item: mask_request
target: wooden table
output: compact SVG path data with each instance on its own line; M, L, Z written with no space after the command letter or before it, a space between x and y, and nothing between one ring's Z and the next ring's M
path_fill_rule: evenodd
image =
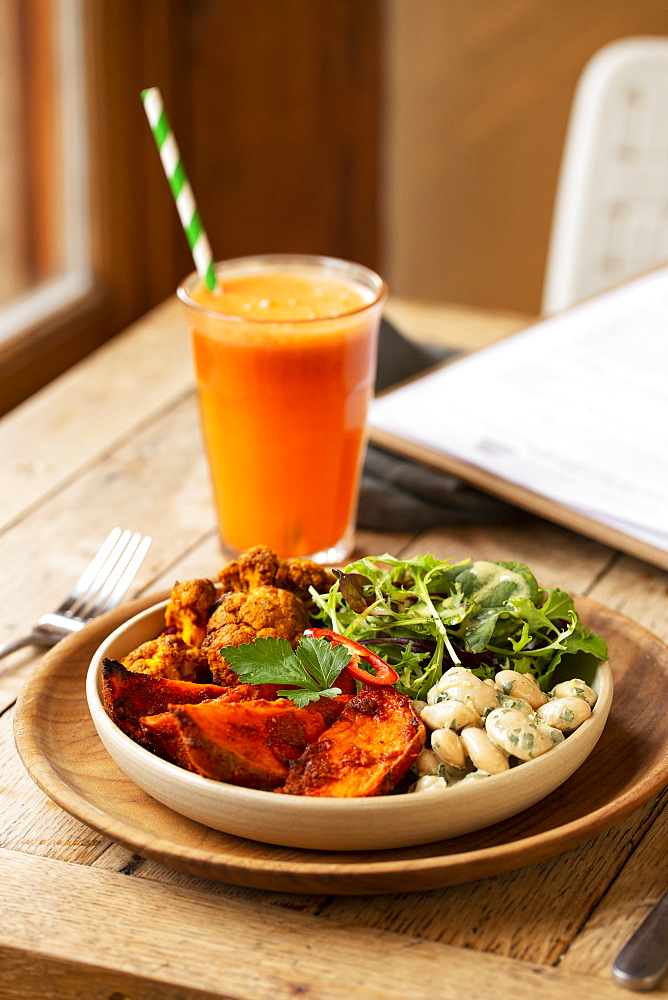
M470 884L397 895L363 896L290 895L231 886L186 875L131 854L66 814L37 788L18 759L12 735L13 705L23 682L44 653L28 648L1 662L0 686L0 998L133 997L317 998L321 1000L441 998L610 997L621 995L609 972L613 957L666 887L666 792L596 839L547 861ZM178 302L169 301L7 416L0 426L0 461L3 472L0 521L1 643L22 633L40 614L56 605L109 529L116 523L153 535L154 542L134 588L136 596L168 588L177 577L215 575L221 563L205 463L200 443L189 350ZM544 586L559 585L621 611L666 640L667 573L529 515L517 524L431 531L420 535L359 534L359 553L432 551L436 556L512 559L528 562ZM519 329L528 318L395 300L387 310L400 327L421 337L469 349ZM666 979L655 995L668 996Z

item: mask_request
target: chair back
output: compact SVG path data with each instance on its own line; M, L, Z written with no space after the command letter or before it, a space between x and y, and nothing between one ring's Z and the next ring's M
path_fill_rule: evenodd
M543 292L542 313L551 314L668 261L668 38L656 36L621 39L605 46L592 57L580 76L573 104L559 178Z

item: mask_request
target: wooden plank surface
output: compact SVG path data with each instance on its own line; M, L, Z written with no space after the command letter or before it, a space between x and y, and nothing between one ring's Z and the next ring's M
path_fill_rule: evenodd
M384 312L402 333L421 342L447 346L469 352L480 349L502 338L517 332L536 319L526 314L503 311L484 311L465 305L453 305L436 302L430 303L403 297L390 297Z
M204 891L133 878L99 869L93 870L43 858L23 858L0 848L0 892L4 921L0 960L32 956L45 967L67 968L73 984L82 969L102 978L120 971L143 983L165 984L236 1000L288 999L301 994L325 1000L346 1000L355 995L372 1000L432 1000L435 983L443 1000L461 1000L463 987L472 1000L493 996L498 1000L530 1000L538 987L545 1000L561 1000L564 990L596 1000L619 995L609 980L477 952L473 964L470 951L412 936L368 928L363 935L356 927L317 919L302 912L272 908L270 934L266 907L255 902L222 898ZM104 934L100 933L100 913L103 912ZM61 917L54 927L52 913ZM469 978L475 967L475 983Z
M3 470L3 489L0 498L0 527L6 527L42 501L117 443L136 431L138 426L168 404L193 390L193 381L189 342L179 301L175 297L158 307L140 322L78 364L3 418L0 433L0 460ZM169 364L160 364L160 377L156 379L156 359L169 358Z
M378 897L333 897L319 912L328 919L417 936L488 954L496 954L526 962L554 965L562 959L565 949L587 923L591 911L602 903L609 885L613 884L634 852L635 837L642 838L656 819L661 806L654 802L640 810L628 820L577 849L517 872L500 874L491 879L420 893ZM608 956L614 946L593 933L587 937L591 943L596 939L599 952L598 969L605 974L612 959L601 969L601 954ZM573 956L572 967L583 972L591 972L586 943L578 961ZM657 861L656 851L644 853ZM623 938L628 922L617 936ZM644 891L652 898L651 884ZM637 892L629 898L638 901ZM663 815L668 822L668 809Z
M0 998L47 1000L106 992L135 997L290 997L303 994L321 1000L438 996L482 998L562 996L619 997L609 971L611 959L666 886L666 793L603 835L547 862L482 881L438 890L382 896L284 895L208 882L139 858L65 814L33 784L16 755L12 736L13 701L40 652L27 648L0 664ZM215 575L221 563L190 370L177 304L170 301L118 340L82 363L0 424L0 455L5 457L11 495L0 528L0 642L15 635L60 600L113 522L151 533L155 540L132 593L148 593L193 575ZM527 513L513 523L444 528L418 534L359 533L358 552L408 554L429 551L443 558L472 556L527 561L545 586L559 585L613 607L667 639L668 573ZM523 325L520 317L398 302L393 317L400 327L452 345L478 346ZM166 342L180 362L151 384L151 353ZM67 446L75 427L83 437L73 453ZM668 998L667 981L653 995Z

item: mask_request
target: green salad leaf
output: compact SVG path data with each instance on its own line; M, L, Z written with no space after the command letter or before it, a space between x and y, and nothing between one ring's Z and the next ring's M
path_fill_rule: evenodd
M544 691L554 684L557 676L590 678L598 662L607 658L606 642L582 623L570 596L560 588L541 589L530 569L523 563L466 559L452 564L428 554L402 560L386 555L358 560L337 573L337 581L324 596L311 591L319 616L332 630L371 647L400 673L397 689L412 698L423 698L448 667L461 664L483 679L491 678L502 668L532 674Z
M281 638L261 637L250 643L220 648L221 654L230 666L245 682L257 684L266 683L291 685L289 689L277 691L278 695L290 699L301 707L322 697L332 698L341 693L341 688L331 686L352 657L344 647L331 645L328 641L307 636L301 639L296 649L292 649L288 641Z

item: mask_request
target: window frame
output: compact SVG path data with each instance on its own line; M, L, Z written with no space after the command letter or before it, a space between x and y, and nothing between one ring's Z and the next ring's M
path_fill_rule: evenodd
M74 187L62 193L54 207L45 186L49 139L35 145L30 151L28 169L34 179L34 212L45 212L44 205L77 220L66 235L63 260L67 268L61 277L37 282L36 290L21 296L4 311L6 336L0 339L0 415L4 414L169 295L188 268L187 248L178 248L182 238L170 199L155 193L154 177L147 175L146 162L155 156L138 95L154 71L159 78L167 73L178 32L178 5L149 2L136 5L133 0L116 0L112 3L87 3L82 0L54 0L58 28L70 27L69 51L64 54L62 69L64 84L81 113L63 121L62 142L70 147L68 168ZM49 82L44 60L47 8L42 0L19 0L24 21L29 19L36 51L23 54L37 69L31 81L33 101ZM140 274L140 262L152 259L141 250L148 229L156 237L163 252L157 264ZM44 244L33 249L37 276L47 270L50 249ZM142 37L154 38L151 48L136 44L128 24Z

